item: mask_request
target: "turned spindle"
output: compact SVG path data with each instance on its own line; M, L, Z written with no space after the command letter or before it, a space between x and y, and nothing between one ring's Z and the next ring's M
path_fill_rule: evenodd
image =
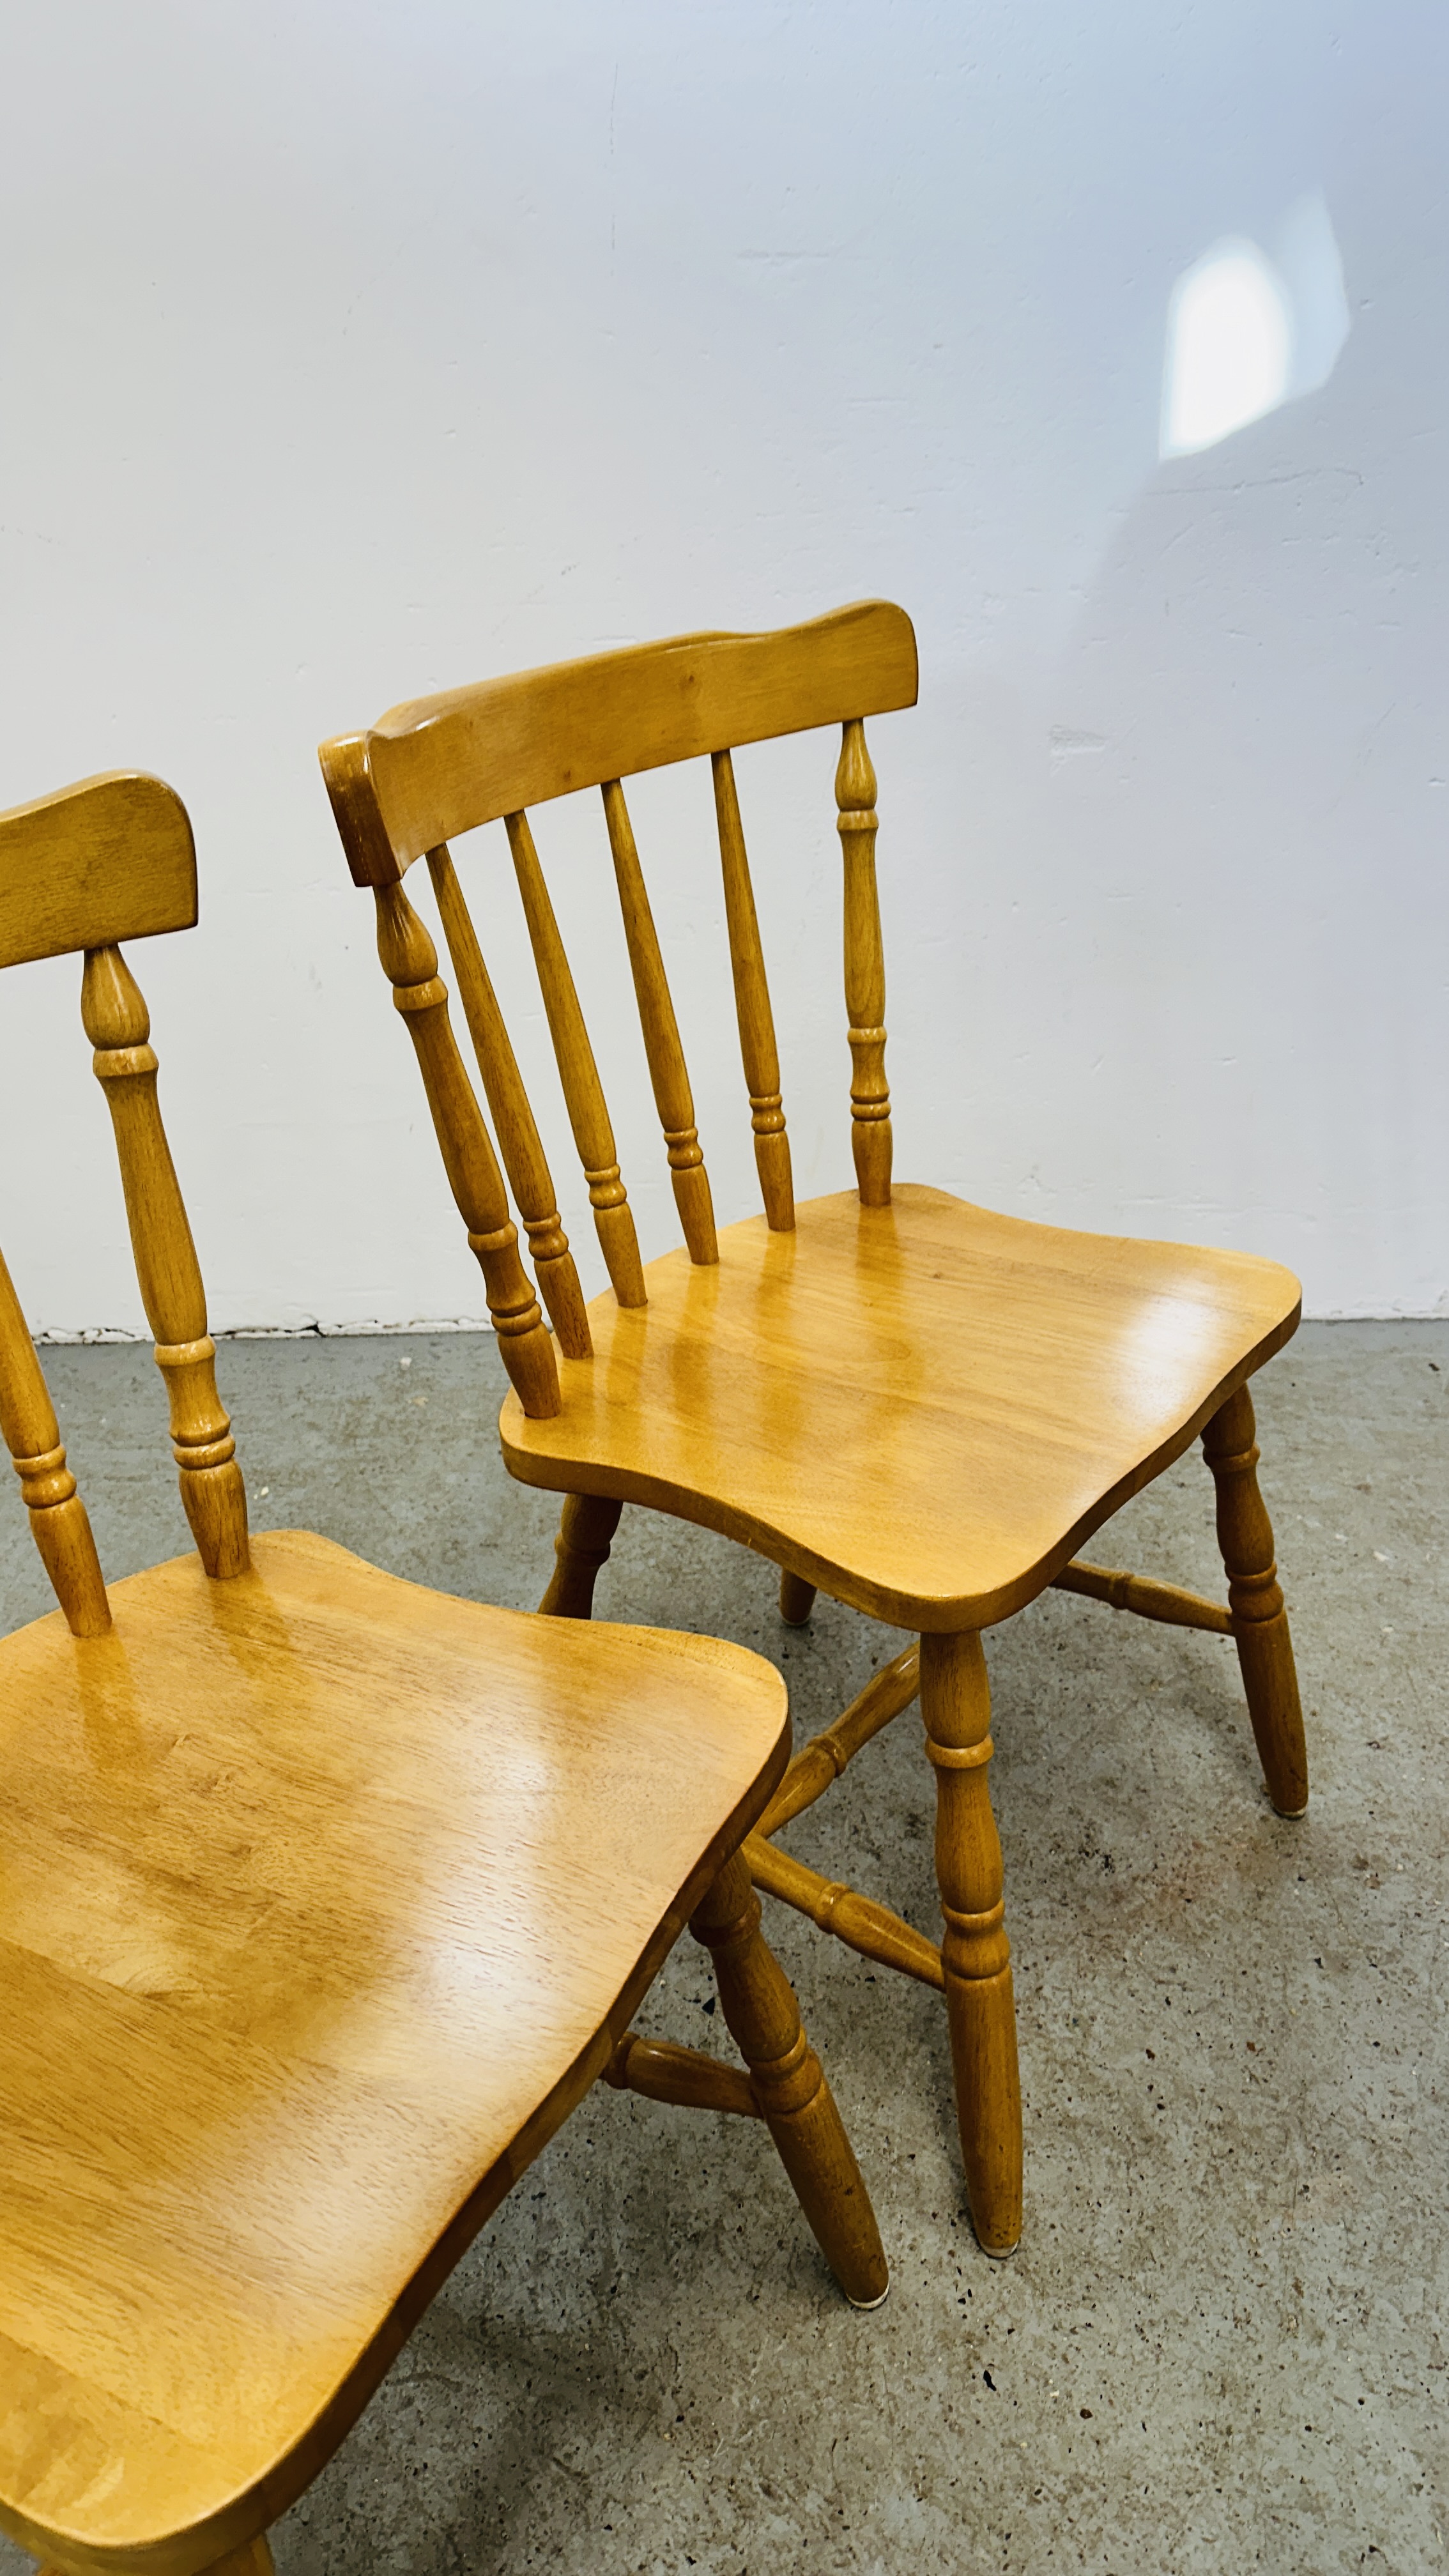
M634 1221L620 1172L609 1116L573 979L525 811L504 818L569 1119L583 1168L598 1237L615 1295L621 1307L642 1307L647 1301Z
M231 1428L215 1382L215 1347L208 1331L204 1286L156 1095L158 1060L150 1045L148 1008L118 946L86 951L82 989L82 1019L112 1119L138 1283L168 1396L171 1435L182 1500L202 1564L213 1578L234 1578L249 1567L246 1498Z
M986 2253L1010 2254L1020 2238L1022 2218L1022 2123L1010 1948L1004 1925L1004 1879L1000 1842L990 1800L987 1774L992 1753L989 1687L980 1637L928 1634L921 1639L919 1683L927 1746L937 1782L936 1868L945 1926L942 1953L959 2126L970 2206L977 2237Z
M695 1122L693 1099L676 1017L621 782L604 782L602 794L625 934L651 1083L662 1128L675 1201L692 1262L702 1265L716 1264L718 1255L711 1194Z
M1254 1408L1247 1387L1242 1387L1215 1414L1203 1434L1203 1450L1215 1483L1217 1531L1229 1587L1229 1607L1246 1699L1270 1801L1281 1815L1293 1819L1305 1813L1308 1799L1308 1775L1302 1711L1288 1619L1276 1568L1272 1525L1258 1487Z
M730 751L713 754L712 769L733 981L742 1060L750 1108L756 1165L770 1230L791 1232L795 1225L791 1157L782 1100L775 1029Z
M535 1419L556 1415L560 1404L556 1364L536 1296L524 1270L500 1172L489 1135L453 1035L433 942L399 882L375 887L378 954L415 1049L449 1183L484 1278L488 1306L504 1362L525 1413Z
M852 1058L852 1142L860 1202L872 1206L889 1204L892 1152L889 1091L885 1071L885 981L875 862L878 816L875 810L876 779L866 746L863 721L846 721L835 784L844 866L844 950L848 1037Z
M67 1462L50 1394L5 1261L0 1255L0 1428L18 1476L35 1543L58 1601L73 1634L84 1638L104 1634L112 1622L90 1522Z

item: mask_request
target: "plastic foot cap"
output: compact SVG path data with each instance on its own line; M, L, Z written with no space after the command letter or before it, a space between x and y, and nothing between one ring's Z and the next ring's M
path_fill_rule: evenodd
M848 2290L843 2292L849 2303L854 2309L863 2312L871 2312L884 2305L889 2296L891 2284L888 2278L885 2288L875 2298L856 2298Z

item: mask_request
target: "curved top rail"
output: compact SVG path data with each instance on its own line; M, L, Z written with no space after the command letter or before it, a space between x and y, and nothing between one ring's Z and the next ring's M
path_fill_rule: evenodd
M149 774L119 771L94 776L0 814L0 967L192 927L198 914L195 850L189 818L176 791Z
M914 632L905 611L887 602L866 600L797 626L759 634L706 633L629 647L408 702L389 711L364 737L366 762L398 874L418 856L466 830L570 792L741 744L913 705L918 691ZM355 839L348 851L358 883L383 883L384 853Z

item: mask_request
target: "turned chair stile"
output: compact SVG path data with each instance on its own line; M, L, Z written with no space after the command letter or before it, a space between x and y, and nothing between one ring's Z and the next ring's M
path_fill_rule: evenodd
M497 1131L504 1165L523 1219L542 1295L563 1352L570 1357L589 1357L592 1346L577 1270L560 1219L552 1177L508 1034L448 850L445 845L428 853L428 865L480 1073Z
M92 1530L61 1440L54 1408L7 1266L0 1254L0 1429L18 1476L35 1543L71 1632L80 1638L104 1635L112 1621Z
M149 1043L150 1023L144 1000L118 945L87 951L82 982L82 1023L95 1051L93 1065L110 1110L140 1290L168 1395L171 1433L182 1501L206 1573L221 1579L246 1571L249 1561L245 1491L228 1417L216 1392L214 1343L208 1332L204 1286L156 1095L159 1060Z
M305 1529L248 1534L245 1491L217 1381L201 1271L162 1121L147 1006L119 943L195 923L196 867L186 811L161 781L120 773L0 816L0 967L80 950L82 1019L111 1116L138 1279L169 1401L172 1444L196 1551L107 1586L12 1277L0 1259L0 1425L60 1611L0 1638L0 2097L24 2113L0 2122L0 2527L61 2576L271 2576L267 2533L335 2451L459 2256L593 2084L761 2122L823 2255L853 2305L879 2306L888 2274L868 2193L793 1991L768 1946L744 1845L783 1777L790 1748L785 1686L769 1663L715 1639L537 1618L402 1582ZM484 1121L453 1039L432 939L396 880L378 888L378 952L406 1024L513 1382L536 1420L558 1411L558 1376ZM487 1089L565 1365L587 1365L590 1331L542 1147L442 843L432 868ZM686 1926L709 1953L739 2064L639 2034L632 2018Z
M869 601L774 635L691 635L515 675L395 707L367 732L322 745L321 758L350 872L383 908L416 857L427 854L488 1097L525 1222L549 1194L513 1156L503 1096L518 1074L451 867L439 878L438 843L504 819L558 1067L614 1291L590 1304L588 1359L561 1328L557 1411L531 1400L504 1345L515 1388L499 1422L509 1471L564 1498L545 1611L585 1620L626 1499L675 1513L745 1541L779 1566L781 1616L803 1625L819 1589L919 1637L882 1667L843 1716L799 1752L744 1851L756 1883L858 1952L944 1993L971 2215L987 2252L1010 2253L1020 2234L1022 2128L1002 1856L990 1795L990 1699L981 1634L1053 1586L1154 1621L1233 1637L1269 1796L1283 1815L1303 1812L1308 1782L1291 1642L1257 1473L1249 1379L1296 1329L1298 1284L1277 1265L1240 1255L1071 1233L992 1215L937 1190L893 1183L884 954L876 873L877 785L865 724L916 703L916 642L901 609ZM774 1021L734 765L747 744L838 726L835 804L842 863L844 987L854 1191L796 1204ZM716 1229L689 1075L623 786L639 772L710 759L736 1020L764 1216ZM527 811L594 786L601 791L640 1024L685 1245L642 1269L597 1072ZM873 1899L815 1872L772 1840L917 1696L936 1785L940 1944ZM1080 1560L1077 1545L1201 1435L1214 1482L1228 1602Z

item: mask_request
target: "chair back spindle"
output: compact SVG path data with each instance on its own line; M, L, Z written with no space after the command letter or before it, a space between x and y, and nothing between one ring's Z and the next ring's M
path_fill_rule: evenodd
M104 1634L111 1625L110 1611L89 1519L66 1459L50 1394L8 1270L0 1255L0 1427L16 1471L35 1542L55 1594L73 1634L84 1638Z
M865 1205L886 1205L890 1201L892 1146L889 1091L885 1071L885 975L875 867L875 844L879 818L875 810L876 779L866 746L863 720L845 720L835 790L844 864L844 963L849 1045L852 1053L852 1144L860 1201Z
M438 975L435 945L399 881L375 887L378 954L414 1046L450 1186L483 1273L488 1306L504 1361L526 1415L546 1419L559 1411L558 1373L538 1302L524 1269L498 1163L448 1019L446 987Z
M570 1122L582 1164L598 1236L616 1298L622 1307L643 1307L647 1301L634 1222L617 1159L612 1127L573 979L535 847L527 813L521 810L506 815L506 828Z
M743 1066L751 1114L756 1164L768 1225L772 1231L794 1231L795 1219L790 1149L783 1109L775 1031L730 750L711 756L732 973Z
M117 945L86 950L82 989L82 1023L95 1051L92 1064L111 1113L138 1283L168 1395L171 1436L184 1507L203 1565L216 1578L246 1572L249 1562L245 1491L230 1425L215 1383L215 1346L208 1332L204 1286L157 1099L157 1058L149 1043L149 1017L143 997Z
M718 1252L711 1194L694 1117L693 1100L677 1022L621 781L603 782L602 794L633 981L654 1097L661 1122L676 1204L691 1260L700 1266L718 1263Z
M504 1021L448 847L442 843L426 857L463 1008L495 1130L502 1162L525 1227L539 1288L566 1357L589 1358L593 1349L582 1292L567 1236L562 1227L551 1173Z

